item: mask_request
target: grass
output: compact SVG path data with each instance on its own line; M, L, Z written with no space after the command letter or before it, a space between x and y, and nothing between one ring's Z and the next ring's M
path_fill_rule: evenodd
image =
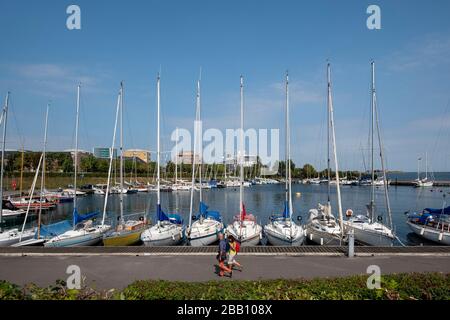
M183 299L192 300L204 299L221 300L359 300L367 299L380 300L450 300L450 274L432 273L404 273L383 276L380 289L368 289L366 285L367 276L356 276L337 278L319 278L311 280L289 280L229 281L187 282L174 282L158 280L136 281L122 290L99 291L85 286L81 290L67 289L64 281L59 281L54 285L42 288L32 284L22 287L0 280L0 299L25 299L40 300L44 299L69 300L101 299L126 300L152 300L156 299L179 300Z

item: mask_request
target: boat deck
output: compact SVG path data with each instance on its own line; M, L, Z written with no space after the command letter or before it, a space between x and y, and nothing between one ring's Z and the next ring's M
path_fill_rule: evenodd
M71 256L75 255L79 256L100 255L196 255L213 255L217 254L217 246L196 247L184 246L151 247L141 246L115 247L92 246L85 247L65 247L61 248L41 247L0 247L0 256L14 256L21 255L26 256L67 255ZM284 246L265 246L241 247L240 255L291 255L304 256L308 255L327 256L343 256L347 254L348 247L344 246L307 246L290 247ZM417 246L395 247L385 247L355 246L355 255L360 256L389 255L443 255L450 256L450 247L446 246Z

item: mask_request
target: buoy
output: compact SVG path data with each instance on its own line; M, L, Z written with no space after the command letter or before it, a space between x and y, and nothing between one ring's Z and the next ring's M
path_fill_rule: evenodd
M347 209L346 211L346 215L347 217L351 217L353 214L353 210L351 209Z
M301 192L296 192L296 194L295 194L297 198L300 198L301 196Z

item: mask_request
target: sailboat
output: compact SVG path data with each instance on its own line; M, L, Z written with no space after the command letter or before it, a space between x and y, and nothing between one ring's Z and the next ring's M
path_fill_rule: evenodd
M140 241L140 236L145 226L144 219L138 220L134 220L130 219L126 221L124 220L123 209L123 200L124 194L120 192L120 213L119 222L116 229L108 232L103 235L103 244L106 246L125 246L132 245ZM112 146L110 150L110 160L108 174L107 188L104 203L103 217L105 217L109 192L110 183L113 160L113 152L115 144L116 131L119 114L120 114L120 189L123 189L124 178L123 175L123 85L121 82L120 91L118 97L116 113L116 117L114 129Z
M416 234L421 237L434 242L447 245L450 245L450 206L446 207L445 196L442 208L426 208L420 213L409 214L406 222L410 229Z
M257 245L260 241L262 237L262 227L257 223L255 215L247 214L243 200L244 177L244 170L243 166L244 158L244 106L244 87L243 78L241 75L240 80L240 115L241 119L240 138L239 167L240 166L239 202L240 210L239 215L235 216L232 224L228 225L226 229L226 233L233 236L236 240L240 242L241 246L250 246Z
M428 180L428 154L426 151L425 158L425 176L422 180L420 177L420 161L422 160L419 156L418 161L418 165L417 178L415 182L415 187L432 187L434 184L434 182L430 180Z
M292 199L292 189L290 149L290 129L289 106L289 80L288 73L286 73L286 81L285 85L286 91L286 98L285 102L286 112L286 137L285 141L286 145L285 168L285 206L282 214L273 214L270 218L269 223L264 226L264 233L266 236L269 243L273 245L281 246L285 245L294 246L298 246L302 244L305 236L304 229L293 221L292 216L293 212Z
M184 235L184 230L183 221L178 214L170 214L168 215L164 213L161 207L161 203L160 194L161 190L160 179L160 108L160 76L158 72L157 81L157 184L156 188L157 194L157 205L156 212L157 220L156 224L143 231L141 235L141 239L146 246L167 246L180 244Z
M0 123L3 124L2 150L1 154L0 177L0 198L2 201L2 205L0 209L0 246L8 246L18 242L21 237L28 239L34 236L34 230L19 231L17 228L8 230L3 230L4 213L8 215L12 213L16 216L17 210L13 205L10 209L4 207L9 202L4 202L3 197L3 179L4 173L5 151L6 138L7 118L8 113L9 101L10 92L8 92L5 99L5 103L1 116ZM21 211L20 214L24 214Z
M330 63L327 63L327 113L328 117L327 126L327 184L328 188L326 205L318 204L318 208L310 209L309 212L309 218L306 227L307 236L309 240L321 245L338 245L342 244L344 233L342 208L340 188L341 182L339 175L339 171L337 159L337 150L335 138L334 118L331 88L331 72ZM335 181L338 205L339 220L337 221L332 212L330 197L331 193L331 185L333 181ZM331 161L330 156L330 137L332 141L336 176L336 180L331 180L331 170L330 165Z
M53 237L44 243L44 247L62 247L85 246L97 244L101 241L104 233L110 229L110 226L104 224L105 216L103 216L102 223L101 225L94 226L91 219L98 215L98 212L94 212L83 215L78 214L77 201L77 177L78 155L78 129L79 121L80 99L80 91L81 87L80 83L77 87L76 125L75 128L75 142L74 165L73 212L73 229Z
M355 240L363 244L375 246L391 246L395 238L392 228L393 227L392 220L391 211L388 193L388 183L383 184L384 188L384 192L388 221L388 226L382 223L383 218L380 214L377 218L375 207L375 184L371 183L371 201L367 206L367 210L366 214L360 214L352 217L349 210L349 220L344 221L344 225L347 233L353 232ZM375 181L374 156L374 139L375 121L380 151L380 158L382 166L383 176L383 180L387 181L383 154L383 150L378 119L375 84L375 64L372 60L371 65L372 74L371 95L371 140L370 144L371 150L371 170L372 176L371 181Z
M204 246L209 245L217 241L219 233L223 230L224 226L222 222L222 217L218 211L212 211L208 210L208 206L203 202L202 195L202 187L198 188L200 201L199 204L199 211L196 217L195 221L193 221L193 208L195 176L196 158L197 154L202 155L202 138L201 115L200 84L200 80L198 80L197 85L196 108L196 116L194 124L194 153L192 169L192 180L189 222L189 225L187 231L189 244L192 246ZM200 163L198 172L201 182L202 172L202 156L199 157ZM200 150L196 150L198 145Z

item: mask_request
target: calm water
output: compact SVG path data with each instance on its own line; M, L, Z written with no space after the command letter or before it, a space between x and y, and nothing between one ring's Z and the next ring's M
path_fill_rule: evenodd
M416 245L421 243L430 244L410 233L405 221L405 212L421 210L426 207L442 207L445 195L450 195L450 188L428 188L422 189L410 187L391 187L389 192L393 216L393 221L397 235L405 244ZM244 189L244 198L247 210L257 216L258 222L265 224L272 213L282 213L284 201L284 185L258 185ZM327 198L327 185L309 185L293 184L293 203L295 215L303 218L302 222L306 222L308 210L317 206L319 202L325 205ZM210 209L220 211L226 224L230 222L239 209L239 189L229 188L225 189L218 189L204 190L203 195L204 201L209 205ZM370 201L370 187L350 186L343 186L341 190L342 196L343 210L350 208L356 213L365 213L365 205ZM139 194L124 195L124 212L146 212L148 216L154 220L156 203L156 193L137 193ZM187 222L189 213L190 191L173 193L161 193L162 206L166 212L179 212ZM80 213L96 210L102 210L104 197L97 195L89 195L78 199ZM72 204L60 204L56 210L45 215L44 222L57 221L71 216ZM108 218L110 222L116 221L117 213L119 206L119 195L111 195L108 201ZM383 188L376 188L376 204L379 213L383 213L385 206ZM332 205L335 209L336 202L335 187L332 187ZM194 208L198 208L198 193L196 193ZM337 210L333 211L337 216Z

